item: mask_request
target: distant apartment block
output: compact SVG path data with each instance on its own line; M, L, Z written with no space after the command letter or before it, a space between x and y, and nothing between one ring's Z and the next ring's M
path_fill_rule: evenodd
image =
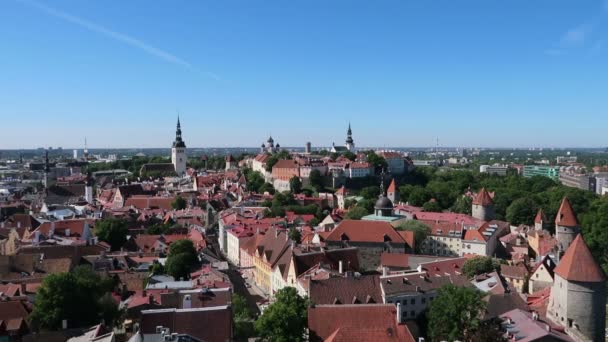
M548 177L554 180L559 180L559 176L560 172L559 167L555 166L535 165L525 165L523 171L523 176L528 178L535 176L543 176Z
M589 190L595 192L596 190L596 179L592 176L584 174L574 173L560 172L559 176L559 180L563 185L584 190Z
M577 161L577 156L559 156L555 159L558 164L569 163L576 163Z
M497 174L495 175L505 176L507 173L508 167L509 166L505 165L493 164L495 165L481 165L480 168L480 173Z

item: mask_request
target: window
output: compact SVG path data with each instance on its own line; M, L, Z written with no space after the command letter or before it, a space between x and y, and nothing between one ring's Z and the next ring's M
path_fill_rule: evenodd
M411 317L415 317L415 311L411 311L410 313Z
M415 298L412 298L410 301L411 306L412 305L415 305Z
M426 298L423 297L421 300L421 303L424 304L426 303Z
M537 272L536 276L537 280L539 278L539 274Z

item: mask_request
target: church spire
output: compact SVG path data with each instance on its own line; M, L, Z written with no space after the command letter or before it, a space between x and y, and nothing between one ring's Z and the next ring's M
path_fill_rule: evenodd
M173 147L186 147L184 141L182 140L182 136L180 120L179 115L178 115L177 119L176 132L176 136L175 140L173 144Z
M352 131L350 121L349 123L347 132L347 136L346 143L348 145L353 145Z

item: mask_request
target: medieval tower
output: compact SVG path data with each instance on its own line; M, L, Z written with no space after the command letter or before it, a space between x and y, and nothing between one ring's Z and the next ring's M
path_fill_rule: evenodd
M560 254L567 250L572 242L580 232L580 227L573 209L568 199L565 196L561 204L555 219L555 235L558 242L558 249L560 250Z
M172 149L172 155L171 153L172 161L173 166L174 164L175 171L178 176L183 176L186 172L186 163L187 159L186 154L186 147L185 143L182 139L181 132L181 127L179 118L178 116L175 141L173 142Z
M572 242L554 271L554 283L551 290L550 300L547 310L547 317L565 328L566 333L578 341L604 341L606 310L606 278L601 268L594 259L588 247L579 233Z
M348 127L347 134L347 138L345 142L345 147L348 151L353 152L355 151L355 145L354 141L352 137L352 132L350 122Z
M547 220L543 210L541 209L539 209L535 218L534 222L534 226L536 231L541 231L545 229L546 228Z
M490 221L494 219L494 204L492 198L485 188L482 188L475 197L472 202L472 216L480 220L486 221Z

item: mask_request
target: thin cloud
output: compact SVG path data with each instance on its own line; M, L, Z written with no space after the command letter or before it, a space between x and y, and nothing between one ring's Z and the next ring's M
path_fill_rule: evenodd
M33 0L17 0L55 17L79 26L89 30L106 36L141 50L152 56L159 58L167 62L184 67L190 70L200 72L189 62L168 52L125 34L109 29L103 26L59 10L45 5ZM221 79L212 72L201 72L204 74L216 80Z
M588 37L592 33L592 29L591 25L586 24L569 30L563 35L561 39L561 43L565 45L579 45L584 43Z

